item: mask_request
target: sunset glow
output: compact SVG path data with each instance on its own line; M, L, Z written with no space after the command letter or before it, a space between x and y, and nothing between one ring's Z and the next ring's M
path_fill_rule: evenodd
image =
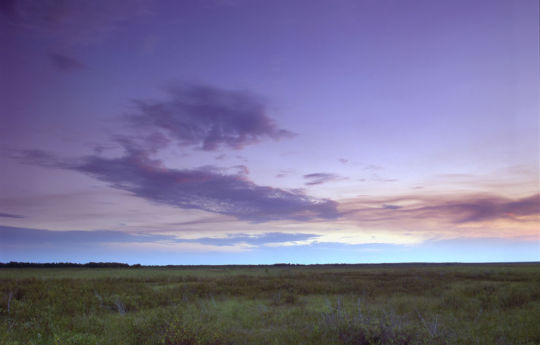
M68 1L64 2L15 0L0 5L0 167L0 262L110 261L147 264L266 264L278 262L304 263L540 261L539 6L535 0L413 1Z

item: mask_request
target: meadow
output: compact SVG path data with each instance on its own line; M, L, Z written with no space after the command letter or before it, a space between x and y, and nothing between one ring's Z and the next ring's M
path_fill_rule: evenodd
M203 266L92 268L83 267L45 268L0 268L0 344L78 344L82 345L127 344L364 344L510 344L540 345L540 263L503 264L411 264L343 265Z

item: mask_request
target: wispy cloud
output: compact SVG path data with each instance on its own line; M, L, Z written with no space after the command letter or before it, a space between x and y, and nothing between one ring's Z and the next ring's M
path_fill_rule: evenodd
M181 252L184 253L226 253L245 252L254 249L254 246L244 243L236 243L232 245L217 245L205 244L197 242L158 241L153 242L125 242L113 243L115 242L104 244L108 247L116 249L116 250L121 249L132 251L170 252L175 253Z
M14 214L6 213L0 213L0 217L9 218L15 218L17 219L21 218L21 219L25 217L23 216Z
M122 242L148 242L168 240L174 240L173 236L153 235L134 235L118 231L79 231L75 230L67 231L53 231L42 229L37 229L0 226L0 241L4 246L21 245L27 245L32 246L47 243L52 243L56 245L64 245L68 244L81 245L93 243Z
M149 250L170 251L176 251L180 250L194 252L235 252L244 251L267 245L279 245L287 243L299 243L303 241L315 239L319 236L311 234L270 232L255 235L241 234L231 234L225 237L206 237L187 239L178 238L172 235L165 235L133 233L106 230L86 231L71 230L67 231L54 231L41 229L0 226L0 248L26 247L33 248L45 245L60 246L72 246L79 247L94 246Z
M537 194L521 198L511 198L494 195L478 194L480 195L463 195L459 196L453 195L412 195L381 198L359 198L342 202L341 206L348 218L364 223L379 224L388 226L392 223L394 227L399 223L417 227L423 223L452 224L456 225L503 220L517 222L540 221L540 195Z
M265 138L270 138L276 140L293 136L289 131L279 128L269 116L266 105L256 96L246 91L235 91L223 89L207 85L182 83L168 88L168 99L161 101L151 101L139 100L135 101L136 111L127 118L136 127L148 130L158 130L164 132L182 146L187 146L209 151L213 151L223 147L235 149L240 149L247 145L256 143Z
M383 175L384 167L374 164L363 165L363 169L366 173L365 177L359 180L364 181L368 180L381 183L395 182L399 180L395 178L390 178L386 177Z
M84 69L87 67L83 63L76 59L72 57L66 55L54 53L49 55L52 63L54 67L62 71L69 72Z
M97 250L128 250L162 252L242 252L256 247L248 243L238 241L228 244L224 243L214 244L195 241L178 240L174 236L130 234L118 231L52 231L48 230L0 226L0 249L7 251L15 249L38 250L48 248L64 251L69 247L84 248L84 251L93 252Z
M295 242L301 242L303 241L316 239L320 236L313 234L297 233L270 232L255 235L239 234L233 234L226 237L208 237L192 239L183 241L195 242L214 245L231 245L239 243L245 243L251 245L262 245L277 244Z
M12 158L23 163L25 163L45 167L54 168L58 168L69 167L65 163L52 154L43 150L33 149L34 150L12 151L11 154L11 158Z
M303 176L306 180L309 180L304 184L309 185L316 185L336 180L341 179L338 175L330 173L310 173L312 174L307 174Z
M286 177L292 174L293 174L293 170L289 169L280 169L278 174L275 175L276 178L281 178Z

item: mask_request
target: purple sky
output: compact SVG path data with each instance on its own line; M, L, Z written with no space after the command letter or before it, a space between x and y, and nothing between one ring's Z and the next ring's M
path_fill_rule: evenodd
M116 261L147 264L298 263L435 261L540 261L539 62L539 7L537 0L283 1L212 0L194 1L95 1L3 0L0 7L0 261Z

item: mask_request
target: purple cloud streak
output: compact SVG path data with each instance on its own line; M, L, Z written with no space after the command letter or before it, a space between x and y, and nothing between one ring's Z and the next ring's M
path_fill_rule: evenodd
M374 224L388 224L394 222L414 222L418 224L429 221L436 221L441 223L460 224L488 221L495 221L501 219L508 219L521 222L520 217L540 217L540 193L526 197L513 199L495 195L471 195L456 197L442 195L438 196L424 196L416 195L372 200L362 199L350 200L341 204L348 210L345 216L359 221ZM394 205L401 202L406 202L407 206Z
M119 243L152 243L158 241L163 241L181 243L198 243L219 246L229 246L241 243L246 243L257 246L296 241L301 241L317 239L319 236L315 234L273 232L261 233L256 235L240 234L230 234L226 237L205 237L190 239L180 239L170 235L163 235L135 234L118 231L108 230L83 231L79 230L55 231L44 229L25 228L4 226L0 225L0 243L5 246L24 245L42 245L46 243L53 243L56 245L65 245L86 246L94 244Z
M318 199L312 198L298 191L288 191L271 187L259 186L248 180L242 172L236 175L225 175L219 168L211 167L181 170L168 168L159 160L150 158L148 153L126 147L126 154L118 158L109 158L93 155L70 161L60 160L45 152L39 151L23 151L19 159L28 163L77 171L94 177L109 184L114 188L127 191L147 200L186 209L197 209L232 216L242 220L257 222L288 219L293 220L309 220L318 218L333 219L339 216L336 202L326 199Z

